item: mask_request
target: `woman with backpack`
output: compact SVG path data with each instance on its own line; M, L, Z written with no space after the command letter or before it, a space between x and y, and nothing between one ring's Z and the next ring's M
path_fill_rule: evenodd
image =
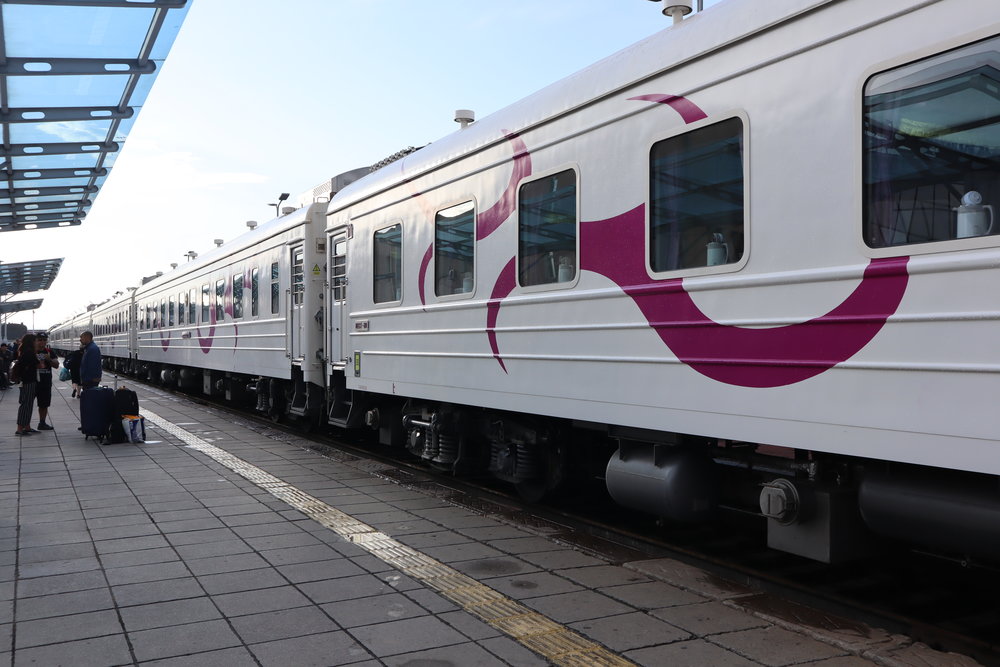
M21 382L16 435L21 436L28 435L37 431L30 426L35 400L38 378L39 359L35 350L36 346L35 335L27 334L22 338L17 357L12 368L12 380Z

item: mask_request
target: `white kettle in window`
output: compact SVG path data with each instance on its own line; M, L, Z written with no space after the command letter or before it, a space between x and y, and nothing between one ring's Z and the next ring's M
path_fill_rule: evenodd
M962 198L960 206L956 208L956 238L965 238L987 235L993 232L995 224L995 212L992 205L982 205L982 195L976 191L969 191Z
M729 246L725 242L723 234L718 232L712 234L712 241L706 245L706 266L714 266L728 263L729 259Z

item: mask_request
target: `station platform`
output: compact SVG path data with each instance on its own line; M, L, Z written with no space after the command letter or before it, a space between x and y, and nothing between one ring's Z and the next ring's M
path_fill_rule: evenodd
M309 441L162 391L118 380L137 391L148 430L145 444L98 445L78 432L78 405L67 383L56 383L49 420L56 430L15 437L18 389L0 392L0 638L0 664L23 665L387 665L399 666L576 665L724 666L809 664L818 667L852 667L860 665L973 665L961 655L939 653L903 637L770 599L767 595L674 560L614 558L576 548L545 522L521 521L456 505L423 487L385 473L385 464L351 455L326 455L309 448Z

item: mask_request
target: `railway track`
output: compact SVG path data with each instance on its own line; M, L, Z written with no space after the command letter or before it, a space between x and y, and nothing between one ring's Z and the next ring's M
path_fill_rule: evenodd
M608 498L603 483L584 484L543 503L529 505L499 483L490 480L458 479L412 459L407 452L329 433L303 431L221 403L147 384L149 388L185 397L245 421L243 425L263 435L306 446L332 459L361 465L366 471L407 487L415 488L476 512L497 517L512 524L536 530L616 564L667 556L702 569L719 578L720 584L740 587L739 605L792 623L829 631L866 632L865 625L907 636L939 650L964 654L986 665L1000 665L1000 577L996 568L988 564L955 560L910 550L891 548L867 561L838 565L827 565L767 548L760 517L727 516L710 525L691 527L665 524L651 517L627 515Z

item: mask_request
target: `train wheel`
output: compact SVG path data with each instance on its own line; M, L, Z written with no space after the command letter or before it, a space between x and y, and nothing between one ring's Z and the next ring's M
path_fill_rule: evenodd
M561 444L552 443L545 448L542 465L544 469L541 476L523 480L515 483L515 488L519 496L526 502L534 504L558 491L566 477L566 454Z

